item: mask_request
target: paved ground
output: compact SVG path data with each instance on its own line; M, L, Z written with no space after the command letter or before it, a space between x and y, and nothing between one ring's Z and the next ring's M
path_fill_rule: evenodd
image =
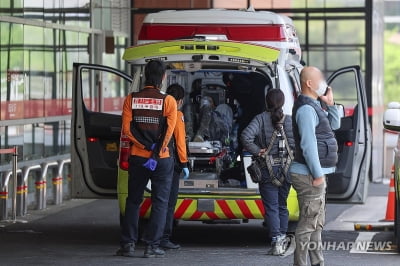
M290 265L293 259L292 255L285 257L274 257L266 255L267 247L265 230L261 225L261 221L252 221L247 224L225 224L209 225L196 222L181 222L176 229L175 240L183 246L182 250L169 252L165 258L159 259L142 259L143 246L139 245L136 252L138 258L126 258L113 256L118 245L119 226L117 200L73 200L66 203L61 207L51 207L47 210L32 212L26 219L30 221L25 224L10 225L0 229L0 265L193 265ZM343 205L333 204L327 206L327 222L323 237L324 243L335 243L336 249L332 246L325 251L326 265L400 265L400 256L389 250L382 252L346 248L345 244L357 241L367 241L387 243L393 236L392 232L373 233L365 232L356 232L350 227L361 213L366 213L360 218L378 220L383 218L386 202L384 202L387 186L379 185L372 185L370 198L366 205Z

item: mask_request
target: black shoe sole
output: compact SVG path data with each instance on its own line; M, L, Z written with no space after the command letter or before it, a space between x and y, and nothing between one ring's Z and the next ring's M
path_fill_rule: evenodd
M128 253L118 252L114 255L116 256L129 257L134 257L134 253Z
M123 257L135 257L134 254L124 253L126 254L122 254Z
M165 257L165 253L164 255L154 255L156 254L146 255L146 254L142 257L147 258L161 258Z
M180 246L175 248L168 247L162 246L159 247L165 250L179 250L181 247Z

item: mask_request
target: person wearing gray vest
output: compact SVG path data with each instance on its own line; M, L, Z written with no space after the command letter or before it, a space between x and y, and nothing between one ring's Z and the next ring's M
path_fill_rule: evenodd
M324 265L324 259L322 251L322 246L321 234L325 221L325 204L326 184L325 175L334 172L338 157L337 153L338 149L337 142L333 130L340 128L340 119L337 108L334 103L332 88L328 87L322 73L318 68L312 67L304 67L300 74L301 88L301 93L294 103L292 114L293 118L293 133L295 141L295 157L289 170L293 186L296 191L300 210L299 219L295 234L296 248L294 254L294 266L303 266L307 265L308 254L310 258L311 265Z
M266 96L266 104L267 110L257 115L242 132L241 137L242 144L245 150L255 156L257 156L265 162L265 167L261 168L262 180L259 184L259 189L265 211L265 221L269 229L271 240L271 248L268 253L271 255L282 255L286 250L286 235L288 227L288 218L287 199L291 185L288 170L292 157L292 151L294 148L294 141L292 129L292 119L290 115L284 115L282 107L285 101L284 93L279 89L270 89Z

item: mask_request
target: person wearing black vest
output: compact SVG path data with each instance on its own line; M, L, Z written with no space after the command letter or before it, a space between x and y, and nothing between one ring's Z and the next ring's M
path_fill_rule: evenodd
M294 104L292 113L293 119L293 133L295 141L295 157L289 170L293 186L296 191L300 210L300 215L295 234L296 248L294 255L294 265L299 266L306 266L309 254L311 265L324 265L324 259L322 251L321 234L325 221L325 202L326 184L325 175L334 172L338 157L337 153L338 149L337 142L333 130L340 128L340 119L337 108L334 103L332 88L328 87L322 73L318 68L312 67L304 67L300 74L301 86L301 93Z
M266 96L266 102L267 110L257 115L242 132L241 137L242 144L245 150L249 152L254 156L262 156L264 161L267 159L272 160L270 169L266 166L261 169L263 179L259 184L259 189L264 207L265 211L265 221L269 229L271 240L271 248L268 254L273 255L282 255L286 250L286 235L288 227L288 218L287 199L291 185L287 171L290 164L290 157L294 148L294 141L292 129L292 119L290 115L284 115L282 107L285 101L284 93L279 89L270 89ZM283 178L282 182L274 182L273 178Z
M160 92L161 85L165 77L165 67L162 61L152 59L145 67L145 87L140 91L128 95L125 100L122 115L122 134L128 136L132 143L129 164L128 194L125 211L121 226L121 246L116 255L134 257L135 244L138 240L138 228L139 212L143 197L144 191L149 180L151 180L151 200L152 204L150 218L142 239L146 245L143 257L162 257L166 253L159 247L165 224L173 172L174 162L168 147L175 127L177 116L177 104L173 97Z

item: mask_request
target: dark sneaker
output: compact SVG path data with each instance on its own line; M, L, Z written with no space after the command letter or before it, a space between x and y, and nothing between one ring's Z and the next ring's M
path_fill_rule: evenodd
M178 244L175 244L172 242L168 240L169 241L164 241L166 242L162 241L160 244L160 247L166 249L179 249L182 247Z
M119 256L134 257L134 253L135 245L131 243L129 243L122 246L118 251L117 249L116 255Z
M144 253L144 257L146 258L163 257L165 256L165 251L161 249L158 247L150 246L146 246Z

